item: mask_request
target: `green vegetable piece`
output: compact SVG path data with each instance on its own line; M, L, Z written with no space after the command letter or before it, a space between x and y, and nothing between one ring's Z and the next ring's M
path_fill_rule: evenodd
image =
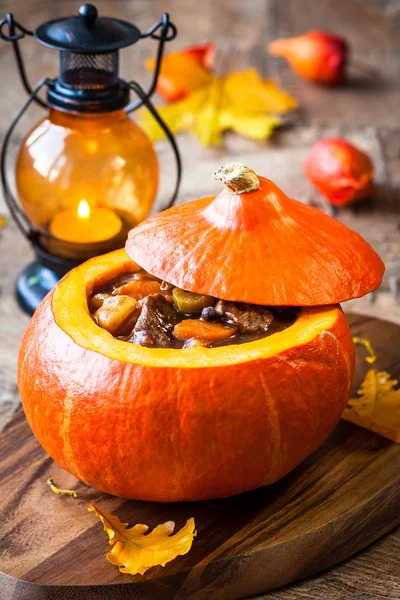
M215 298L186 291L179 288L175 287L172 292L174 303L177 309L182 313L190 315L200 315L204 307L214 306Z

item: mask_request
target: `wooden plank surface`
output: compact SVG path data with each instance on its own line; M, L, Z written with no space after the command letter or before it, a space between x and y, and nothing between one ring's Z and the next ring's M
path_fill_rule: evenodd
M399 208L400 204L400 128L399 123L400 55L400 1L394 0L241 0L100 0L96 3L101 13L134 21L144 30L168 11L179 29L179 37L170 45L171 49L212 39L221 47L234 44L239 50L232 69L255 64L265 76L273 76L302 102L294 126L277 133L268 144L256 144L228 134L222 148L204 149L190 136L181 136L179 140L184 160L184 174L180 201L218 191L210 176L214 169L228 160L241 160L275 180L289 195L326 208L303 176L302 163L311 144L323 136L340 135L347 137L369 152L375 163L378 192L371 202L339 212L339 218L365 236L383 257L388 267L385 288L373 303L367 298L349 302L351 310L385 317L400 322L400 309L389 290L400 270ZM398 600L400 594L394 557L399 550L400 536L398 532L332 572L290 589L273 593L272 597L293 599L314 597L335 600L358 598L363 593L363 600L383 599ZM352 44L354 61L349 85L333 90L313 86L296 78L282 60L269 57L265 50L266 42L283 35L294 35L318 26L347 36ZM29 262L31 254L28 244L23 240L12 223L8 222L0 238L0 428L8 421L18 405L19 398L15 382L15 366L19 341L29 319L17 308L13 295L16 274ZM0 0L0 17L10 10L29 29L41 22L77 12L77 2L68 0ZM0 42L0 73L3 79L0 118L0 138L4 135L8 123L25 98L15 70L11 46ZM57 73L58 53L39 46L33 39L23 40L23 48L32 82ZM150 78L142 66L143 59L155 52L154 42L144 41L122 53L122 75L146 83ZM158 152L163 166L160 199L165 197L172 185L172 163L168 147L159 143ZM13 142L14 153L27 130L42 114L40 109L33 109L19 128ZM356 61L367 63L374 72L372 76L356 66ZM7 214L4 205L0 199L0 214Z
M55 590L64 598L87 600L100 596L106 600L115 598L115 584L120 598L154 599L173 600L234 600L281 586L333 565L368 545L400 523L400 445L343 421L319 450L277 484L224 500L192 503L159 504L118 499L89 488L54 464L35 440L21 410L0 437L0 510L2 514L0 529L0 552L2 559L0 586L1 597L6 600L11 577L18 581L15 585L15 600L19 600L29 593L30 600L55 597ZM122 576L115 567L105 561L107 539L97 519L86 510L89 501L115 514L124 522L141 522L152 526L172 518L180 528L191 515L195 518L198 535L190 552L167 565L150 570L143 576ZM387 370L400 379L399 325L350 314L352 334L372 340L380 357L375 366L380 370ZM79 500L52 495L45 482L52 475L60 486L75 489L79 495ZM359 386L367 367L362 357L357 364L355 390Z

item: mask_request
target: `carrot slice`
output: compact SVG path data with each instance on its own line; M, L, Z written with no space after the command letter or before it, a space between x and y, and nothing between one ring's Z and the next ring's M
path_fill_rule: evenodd
M236 327L225 325L219 323L203 321L199 319L188 319L183 321L182 321L175 326L173 334L179 340L187 340L191 338L201 338L209 342L223 341L233 336L237 331Z
M141 300L149 295L158 294L166 295L166 291L162 291L160 288L160 282L150 279L142 278L144 279L136 279L127 283L122 285L114 290L112 293L114 296L125 295L130 296L138 300Z

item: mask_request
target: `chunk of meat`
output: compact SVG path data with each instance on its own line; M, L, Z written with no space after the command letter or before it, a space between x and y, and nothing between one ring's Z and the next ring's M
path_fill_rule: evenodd
M106 330L113 335L118 335L120 329L136 310L137 302L135 299L129 296L111 296L105 298L100 308L93 314L93 318L98 325Z
M136 341L138 332L148 332L152 337L155 345L165 347L167 338L169 340L168 334L172 332L177 322L177 313L174 308L164 299L162 295L149 295L140 302L141 312L133 331L133 335L130 341L134 343L142 343Z
M240 333L249 333L266 332L273 321L274 317L271 311L265 307L256 305L246 304L239 304L223 300L219 300L215 306L216 313L224 318L227 322L232 323L238 326Z
M132 335L132 336L128 341L132 343L138 344L145 347L158 347L167 348L171 346L171 341L169 337L165 334L161 332L157 333L146 331L138 331Z
M174 286L163 280L160 284L160 290L165 299L169 304L173 304L174 303L174 299L172 294L174 287Z
M211 343L226 340L228 339L237 333L237 327L226 325L219 323L204 321L200 319L187 319L177 324L174 329L174 335L177 340L188 340L191 338L200 338Z
M299 307L291 307L289 306L279 307L271 307L271 310L275 316L279 319L283 321L295 321L300 309Z
M172 292L175 286L163 280L160 285L160 289L169 293L170 294L172 294Z

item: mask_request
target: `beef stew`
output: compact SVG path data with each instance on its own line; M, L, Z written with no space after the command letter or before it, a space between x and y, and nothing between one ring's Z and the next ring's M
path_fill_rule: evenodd
M137 344L147 347L185 349L199 347L209 348L232 344L239 344L253 341L281 331L293 324L296 319L299 309L295 307L268 307L237 302L232 302L186 291L160 280L141 270L133 273L124 273L93 292L89 300L89 309L93 320L119 340Z

